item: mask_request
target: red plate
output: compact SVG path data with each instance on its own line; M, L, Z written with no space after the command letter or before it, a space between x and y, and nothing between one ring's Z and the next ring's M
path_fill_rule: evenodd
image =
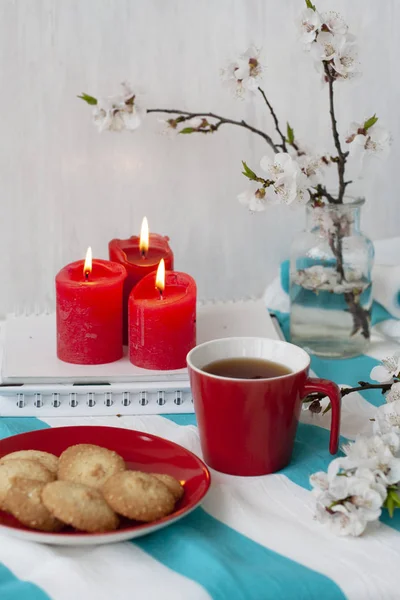
M162 528L178 520L192 511L201 503L210 486L210 475L206 466L197 456L180 446L157 436L123 428L92 426L73 426L52 428L20 434L0 441L0 458L14 451L34 449L50 452L58 456L68 447L75 444L86 443L96 444L115 451L123 457L129 469L169 474L182 482L185 492L183 498L176 506L174 513L150 524L134 524L130 523L113 532L94 534L74 532L48 533L35 531L25 527L7 513L0 511L0 532L22 539L50 544L69 545L87 545L116 542L139 537Z

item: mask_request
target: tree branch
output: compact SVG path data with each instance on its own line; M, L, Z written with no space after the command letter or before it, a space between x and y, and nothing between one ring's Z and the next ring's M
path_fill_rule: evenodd
M393 383L377 384L372 384L365 382L360 381L359 386L351 388L340 388L341 398L352 393L366 390L377 389L382 391L382 393L389 391ZM309 395L302 401L305 403L310 403L321 400L327 395L321 392L317 392Z
M313 200L319 199L323 197L327 199L329 203L333 203L334 204L336 203L336 199L327 191L326 187L320 184L318 184L315 189L317 191L313 192L310 192L310 195Z
M282 142L281 147L284 152L287 152L286 139L285 135L282 132L280 128L278 119L274 110L272 106L268 100L264 91L263 91L261 87L258 87L258 89L261 94L262 95L265 102L268 107L273 119L275 124L275 128L277 132L281 138Z
M354 290L350 290L344 293L344 299L353 318L353 330L351 335L354 335L360 331L364 338L369 339L370 337L370 312L361 306L359 299L359 295ZM340 224L335 224L336 233L329 235L329 245L336 260L336 270L338 274L338 283L341 283L346 280L345 272L344 268L342 234L340 230Z
M346 185L344 180L345 166L348 153L343 151L341 145L337 125L334 106L334 92L333 88L334 78L331 72L328 61L324 61L324 69L329 89L330 116L331 118L332 131L335 145L338 155L337 159L337 163L339 182L339 188L338 197L335 203L343 203L343 199L345 191Z
M192 113L190 112L172 109L147 109L146 113L158 113L175 114L185 116L185 121L195 117L201 117L217 119L219 122L215 126L216 130L222 125L229 124L242 127L262 137L269 145L275 153L279 153L279 148L273 141L269 135L254 127L245 122L244 120L238 121L232 119L228 119L214 113Z

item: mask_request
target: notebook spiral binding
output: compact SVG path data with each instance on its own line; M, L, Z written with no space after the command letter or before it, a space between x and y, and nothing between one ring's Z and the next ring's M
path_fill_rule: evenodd
M138 384L71 385L45 386L0 386L0 416L55 416L62 416L74 414L84 416L129 415L173 413L194 413L192 394L188 382L174 382L168 385L146 384L146 389L140 388Z

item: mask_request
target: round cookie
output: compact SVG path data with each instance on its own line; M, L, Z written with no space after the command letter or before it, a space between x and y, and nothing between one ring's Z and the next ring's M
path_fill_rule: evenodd
M34 450L21 450L6 455L1 458L0 463L1 464L10 460L21 459L35 460L35 461L39 462L51 472L55 475L57 474L58 464L58 457L50 453L42 451Z
M176 503L183 497L184 493L184 488L178 480L171 476L167 474L161 474L151 473L152 476L157 478L157 479L165 484L174 497Z
M174 497L166 485L153 476L146 473L134 471L125 471L112 476L104 485L102 489L104 497L109 505L118 513L128 518L143 522L150 522L161 518L169 514L174 510L175 502Z
M34 479L45 483L53 481L56 477L49 470L40 463L36 461L25 459L13 459L0 464L0 509L4 509L4 500L16 477L20 477L28 479Z
M88 444L78 444L70 447L62 453L59 459L58 472L58 479L83 484L98 489L113 475L117 473L125 470L125 464L123 459L115 452L99 446Z
M41 497L44 504L51 514L62 522L79 530L92 533L110 531L117 529L119 523L119 519L115 513L108 505L99 491L93 488L80 484L68 481L62 481L58 480L47 484L43 489Z
M14 480L12 486L7 493L4 501L5 509L9 512L24 525L30 528L42 531L51 532L60 531L64 525L50 513L44 505L41 498L41 492L46 484L41 481L17 477Z

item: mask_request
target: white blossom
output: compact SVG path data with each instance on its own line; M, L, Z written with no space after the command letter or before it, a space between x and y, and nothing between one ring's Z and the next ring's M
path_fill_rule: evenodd
M339 235L342 237L346 237L350 235L350 228L353 222L351 216L345 212L340 215L326 207L315 207L313 210L313 220L315 225L319 227L322 234L328 237L331 235ZM362 274L357 274L357 278L358 280Z
M157 118L158 122L163 125L163 127L160 132L162 135L166 135L170 138L175 138L176 136L179 132L178 128L178 124L175 119L172 118L166 119Z
M100 98L97 104L93 110L93 119L100 132L107 130L110 131L122 131L124 128L124 123L121 114L121 110L123 110L123 106L119 97Z
M379 447L374 447L375 441L372 441L370 445L367 437L363 441L366 445L360 452L358 458L355 450L351 457L339 458L332 461L328 467L328 480L333 481L339 472L349 470L351 471L357 468L369 469L374 473L377 481L386 485L390 485L400 481L400 458L394 457L389 447L384 444L378 444ZM362 456L366 450L367 455Z
M334 501L343 500L350 496L350 485L352 477L341 474L340 476L336 475L333 478L329 472L328 473L329 488L328 489L329 493L334 500Z
M303 174L307 177L309 185L314 187L323 181L325 163L324 161L324 157L316 155L308 148L302 144L299 146L296 139L296 148L290 145L289 146L287 151L290 155L298 164Z
M400 403L399 399L384 405L378 407L376 415L375 428L376 431L381 434L387 434L391 432L396 432L400 433Z
M248 190L240 194L238 197L239 202L248 207L251 211L256 212L264 210L268 204L285 204L295 206L301 204L305 204L309 198L309 193L306 188L307 184L307 177L301 170L297 162L287 153L276 153L273 162L266 156L261 159L260 163L261 167L267 174L266 185L254 191Z
M300 18L300 27L301 41L309 46L316 38L318 31L322 24L320 15L317 11L310 8L307 8L302 11Z
M298 270L292 277L293 282L302 287L306 289L317 290L324 286L328 281L329 277L327 271L323 266L319 265L314 265L302 270Z
M335 534L358 536L363 533L368 523L379 519L384 504L388 495L388 487L399 485L400 477L400 400L398 399L378 408L374 422L375 435L357 437L356 441L345 444L343 448L346 456L334 459L328 466L327 473L317 472L309 478L316 498L316 519L329 527ZM393 364L389 364L389 368L394 369Z
M321 14L309 8L303 11L301 18L301 38L313 55L316 62L316 68L321 73L323 82L326 82L326 77L325 68L328 63L330 73L335 80L341 79L345 80L355 78L359 73L358 52L355 43L355 37L348 33L348 27L341 15L334 11Z
M311 290L317 292L322 290L337 294L342 294L348 292L353 292L359 294L370 285L365 280L361 271L357 269L346 268L346 280L339 281L339 275L333 267L327 267L320 265L313 265L309 267L291 273L291 281L305 289Z
M328 61L333 60L335 56L337 56L339 51L339 47L344 43L344 36L335 36L331 33L327 31L322 31L318 36L316 42L312 46L312 53L317 61Z
M386 394L385 396L386 402L390 403L393 402L400 401L400 382L397 382L393 383L390 389Z
M240 203L248 208L252 212L260 212L265 210L267 206L265 188L260 188L255 191L251 189L245 191L238 195L238 199Z
M361 467L356 469L355 475L358 479L362 479L368 481L370 488L378 493L383 503L387 496L387 490L385 486L381 483L376 481L376 478L374 474L371 470L366 468Z
M337 535L344 536L350 535L353 536L359 536L364 532L368 521L364 518L363 511L359 509L349 502L346 505L338 504L327 510L331 498L328 493L325 497L321 497L317 500L316 507L316 517L318 521L328 526L331 531Z
M311 186L316 186L322 182L323 176L323 163L322 158L306 154L301 155L296 157L297 162L299 165L301 170L308 179Z
M221 76L223 83L229 87L236 97L243 98L249 93L253 93L257 91L262 73L262 67L259 61L259 50L252 46L235 61L231 63L225 68L221 70Z
M386 358L382 360L382 364L374 367L371 371L370 375L371 379L380 383L388 383L392 381L400 372L400 352L396 352L393 356Z
M391 136L388 131L375 123L366 130L363 123L352 122L350 126L346 141L349 145L349 152L351 156L357 159L362 163L366 158L375 157L385 158L389 154L391 143Z
M123 92L121 95L108 97L99 99L93 111L93 119L100 132L108 130L109 131L135 130L140 126L143 116L143 112L137 103L136 96L127 84L122 84Z
M362 534L368 522L377 520L380 516L382 507L387 495L386 487L381 482L377 482L377 475L368 468L350 468L352 463L348 458L332 460L336 468L328 470L328 474L319 472L310 477L310 481L314 487L317 496L316 509L316 518L321 522L328 525L337 535L350 535L357 536Z
M270 203L277 204L283 203L289 205L303 205L307 203L309 199L309 193L307 189L307 178L296 161L287 153L277 153L274 157L274 163L265 155L260 162L261 168L267 173L268 177L273 183L267 190L268 199Z
M359 70L358 51L356 45L347 38L341 37L333 60L333 67L340 76L341 78L348 79L353 78L360 74Z
M349 460L354 462L375 457L379 451L385 448L385 444L381 436L377 435L367 437L361 436L354 441L344 445L343 450ZM340 465L340 461L346 461L345 457L336 459L331 464L337 461Z
M329 236L335 234L336 232L335 224L332 217L331 212L324 207L314 207L312 214L314 224L318 227L325 236Z
M334 11L330 11L326 13L323 13L321 18L322 22L329 31L333 34L345 35L348 31L348 27L343 18L340 14Z
M348 465L347 468L351 468L351 463L361 465L363 460L375 457L382 451L388 448L393 455L396 455L400 447L400 437L394 432L390 432L382 435L380 434L369 436L370 437L361 436L354 441L344 445L343 450L347 457L350 467ZM346 458L340 458L335 460L341 461L346 461ZM343 463L343 468L346 468L346 463Z
M366 466L372 470L376 475L379 481L385 484L390 485L395 484L400 481L400 458L394 457L388 447L379 451L376 457L370 459Z
M335 535L345 536L349 535L355 537L360 536L365 530L367 525L367 521L364 516L363 511L361 511L351 503L347 503L344 505L338 505L333 508L333 514L329 523L330 528Z
M328 63L332 66L335 79L351 79L356 77L360 74L359 70L358 51L353 36L334 34L329 31L322 31L318 36L315 43L313 43L311 49L316 62L316 69L323 74L323 81L325 76L324 67L324 63Z
M363 517L367 522L376 520L380 517L382 505L384 500L379 492L371 487L370 482L364 478L360 478L356 475L348 478L344 477L343 479L349 479L348 491L348 495L351 499L351 503L358 508L362 510Z
M315 473L310 476L310 484L312 485L314 493L320 494L322 490L323 491L327 491L329 487L329 481L326 473L321 471Z

